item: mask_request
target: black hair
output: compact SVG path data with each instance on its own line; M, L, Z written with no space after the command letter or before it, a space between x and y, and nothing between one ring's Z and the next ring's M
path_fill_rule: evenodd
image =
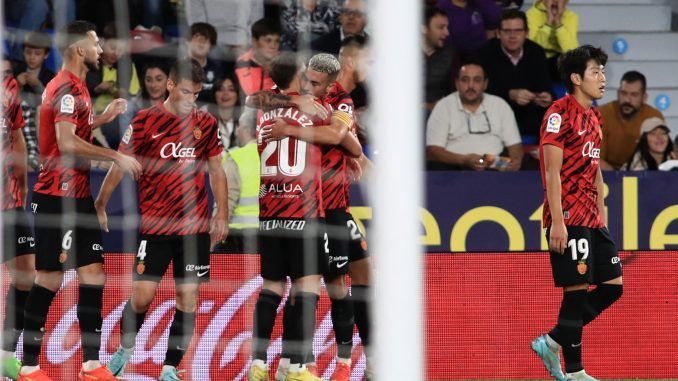
M289 88L292 81L299 70L300 66L295 54L286 52L279 55L273 59L270 65L270 69L269 74L274 83L282 90Z
M190 27L190 34L189 39L197 35L201 35L207 38L210 42L213 48L217 42L217 32L215 28L211 24L204 22L195 22Z
M87 21L81 20L77 20L65 26L59 34L57 39L60 52L65 52L71 45L79 41L88 37L88 32L92 31L96 31L95 25Z
M518 9L513 8L510 8L503 10L500 20L499 25L501 30L502 22L506 20L518 19L523 21L523 27L526 31L528 28L527 18L525 12Z
M594 60L599 65L606 65L608 57L606 53L601 48L597 48L590 45L584 45L568 51L562 54L558 60L558 67L561 78L564 83L568 93L573 94L574 90L574 85L571 79L571 74L578 74L583 78L587 65L590 60Z
M258 20L252 24L251 29L252 36L255 40L267 35L281 35L281 28L279 23L275 20L268 18L265 18Z
M658 170L658 165L656 161L652 156L650 150L648 142L648 133L646 132L641 134L636 147L633 154L627 163L627 167L630 169L634 159L637 153L641 154L640 155L641 160L645 165L648 170ZM668 160L673 150L673 143L669 137L667 146L662 154L662 163Z
M421 25L428 26L432 18L436 16L443 16L447 18L447 15L444 11L437 7L433 6L428 6L425 8L424 15L423 24Z
M177 85L182 79L202 84L205 80L205 76L204 71L198 62L193 59L187 58L178 60L174 63L170 71L169 78Z
M471 65L478 66L482 69L483 73L483 78L487 80L487 72L484 65L478 59L471 57L466 59L465 59L457 69L455 76L456 79L459 79L462 68L465 66Z
M142 77L140 83L141 81L141 95L142 99L146 99L147 100L151 98L146 88L145 83L145 77L148 70L152 68L158 68L169 77L169 72L166 64L158 60L154 60L145 64L141 72Z
M623 75L620 82L625 82L629 83L636 82L641 82L642 86L642 90L643 94L645 92L647 83L645 75L644 75L638 71L634 70L630 71L625 72Z

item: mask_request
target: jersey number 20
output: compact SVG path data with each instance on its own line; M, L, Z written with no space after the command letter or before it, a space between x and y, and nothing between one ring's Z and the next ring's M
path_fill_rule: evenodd
M295 145L295 155L292 162L289 154L290 138L285 138L278 141L269 141L261 154L261 176L275 176L279 173L286 176L298 176L302 174L305 168L306 149L307 143L300 140L294 139ZM277 150L277 166L266 165L268 160Z

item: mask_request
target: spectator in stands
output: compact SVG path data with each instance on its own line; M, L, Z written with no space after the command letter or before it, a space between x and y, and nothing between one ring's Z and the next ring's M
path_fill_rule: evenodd
M479 51L479 59L487 71L489 79L488 93L499 96L509 103L515 114L521 135L537 138L543 115L553 99L551 92L552 84L550 78L544 50L537 44L527 39L527 20L524 12L514 9L503 11L498 33L498 37L487 41Z
M203 69L205 74L202 91L200 93L197 101L199 105L203 105L211 101L216 80L224 75L222 63L209 57L208 55L217 42L217 30L211 25L204 22L198 22L191 25L189 38L187 42L188 52L188 57L197 61Z
M557 66L557 60L560 54L579 46L577 35L578 31L578 15L569 9L566 8L568 0L537 0L527 12L528 26L528 38L540 45L545 49L547 58L550 62L551 76L553 82L560 82Z
M339 23L339 16L342 9L338 0L286 0L281 6L281 12L280 17L282 33L281 40L281 49L294 51L301 50L308 50L312 41L336 31Z
M240 115L240 99L236 77L230 75L217 80L214 88L213 101L208 106L204 106L203 110L210 112L218 121L219 134L224 150L231 148L236 146L236 133L237 125ZM225 154L226 150L221 153Z
M659 165L669 160L673 160L678 159L674 154L673 150L674 148L670 138L670 130L662 118L652 117L643 121L640 131L641 134L634 152L632 156L622 169L629 171L658 170Z
M263 89L270 89L274 84L268 73L268 67L272 59L278 55L280 46L281 31L278 22L270 19L262 19L255 22L252 26L252 48L237 59L235 71L241 90L241 96L246 96Z
M367 6L364 0L346 0L342 8L339 18L340 27L328 34L315 40L311 44L312 51L329 53L334 55L338 55L341 47L341 42L346 38L350 36L361 36L368 40L368 34L364 31L367 24Z
M233 253L257 253L256 242L258 227L259 206L258 202L260 182L260 161L256 141L256 121L243 114L235 130L238 148L229 149L222 162L223 167L227 177L228 190L229 234L226 240L217 246L214 252Z
M454 89L454 68L456 61L456 56L453 48L444 45L445 38L449 35L447 14L440 9L435 7L427 7L425 11L422 27L422 49L424 54L425 68L425 107L428 111L432 110L438 100L451 93Z
M513 9L518 9L522 8L523 0L495 0L496 3L501 6L504 10Z
M244 53L251 39L250 30L252 23L264 17L264 0L259 0L185 0L187 22L191 24L201 22L213 25L217 32L217 44L226 61L234 62L238 56Z
M21 87L21 98L34 108L39 107L41 100L41 96L47 83L55 76L54 72L48 69L45 65L45 60L48 58L51 46L51 39L49 35L38 32L31 32L26 34L23 46L23 50L24 62L18 63L14 69L14 76Z
M642 121L652 117L664 118L660 111L646 103L648 96L646 90L646 77L638 71L630 71L623 74L617 94L617 100L607 103L599 108L603 118L603 137L601 145L601 156L600 165L602 170L609 170L620 169L633 155L635 144L639 140Z
M167 67L158 61L152 61L146 65L142 71L142 75L141 90L138 95L133 98L129 105L129 109L132 118L138 110L145 109L162 102L166 99L168 94L167 89L167 82L169 73Z
M446 44L454 47L462 59L466 59L473 55L482 44L487 40L488 36L494 36L495 31L498 26L502 9L494 0L438 0L437 5L439 8L446 12L449 22L450 34L446 40Z
M442 99L437 103L428 121L426 143L428 164L429 169L470 169L480 171L497 166L503 170L514 171L520 169L523 153L520 135L513 112L508 104L499 97L485 93L488 83L488 79L480 62L469 60L458 69L456 84L457 91ZM499 157L510 157L510 162Z

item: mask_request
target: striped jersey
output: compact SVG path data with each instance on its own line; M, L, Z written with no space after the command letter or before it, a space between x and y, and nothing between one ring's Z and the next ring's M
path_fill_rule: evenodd
M182 118L171 113L161 103L146 109L139 111L123 136L119 149L121 153L132 155L142 164L142 173L138 181L139 212L141 216L140 233L158 235L185 235L209 232L210 214L208 208L208 197L205 183L206 179L207 162L210 157L221 155L222 150L221 141L217 135L218 126L215 118L206 112L195 109Z
M2 160L3 164L2 173L2 210L13 209L23 206L20 193L20 186L12 172L12 168L7 164L13 148L12 132L21 129L24 124L22 110L20 105L21 101L19 93L19 86L16 80L10 75L4 75L2 82L2 109L2 113L0 122L2 135Z
M563 150L563 161L560 173L561 181L561 200L565 225L599 228L604 226L604 222L600 218L597 205L597 188L595 182L600 160L600 149L602 138L602 117L597 108L593 107L586 110L578 103L574 97L569 94L554 102L547 111L543 120L540 133L540 167L544 192L543 227L550 227L552 222L550 210L546 194L546 181L543 151L543 145L553 145Z

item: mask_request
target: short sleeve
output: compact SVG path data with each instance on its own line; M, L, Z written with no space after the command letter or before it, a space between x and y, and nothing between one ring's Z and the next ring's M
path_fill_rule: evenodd
M21 98L19 94L19 87L17 82L12 77L11 82L12 82L7 90L9 97L6 112L7 120L11 121L11 130L15 130L23 128L24 124L24 120L21 105Z
M119 146L118 151L124 154L130 155L134 155L138 154L145 140L145 130L143 121L148 119L144 117L144 112L139 112L126 129L121 139Z
M523 142L522 141L517 123L514 112L510 107L503 99L499 98L498 100L500 104L497 108L500 110L502 118L501 122L502 126L501 138L503 143L506 147L512 146L516 144Z
M564 110L558 110L552 106L545 114L540 131L540 145L553 145L562 149L564 148L566 138L570 129L570 124Z
M55 94L52 106L54 110L54 122L69 122L77 125L78 115L81 115L85 113L87 107L80 94L72 84L65 85Z
M207 135L209 139L206 150L207 154L207 157L212 157L217 155L221 155L223 148L221 140L219 134L218 124L215 118L208 114L207 120L208 129L207 127L208 134Z
M450 112L447 106L450 100L444 98L436 104L427 122L426 137L426 146L433 146L446 147L448 139L450 119Z

